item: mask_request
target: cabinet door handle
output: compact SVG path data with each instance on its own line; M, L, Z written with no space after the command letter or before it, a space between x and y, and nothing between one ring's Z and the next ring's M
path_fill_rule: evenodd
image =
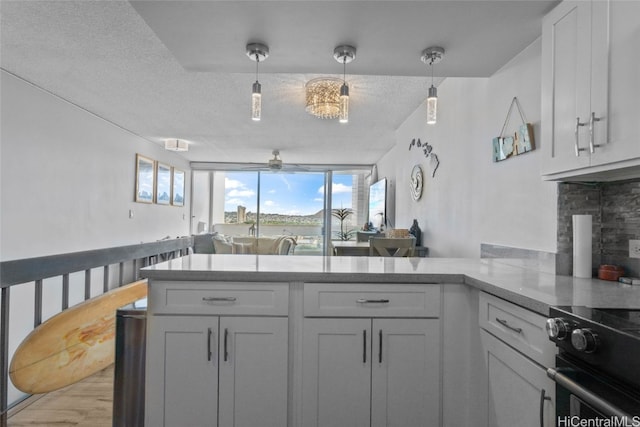
M590 153L595 153L595 148L597 147L601 147L601 145L599 144L595 144L594 137L594 122L600 121L601 119L595 117L595 112L592 112L590 117L589 124L590 141L589 144L590 149Z
M540 409L539 407L540 415L540 427L544 427L544 405L545 401L551 401L551 397L547 396L546 397L546 393L545 389L541 389L540 402Z
M391 301L388 299L357 299L356 302L362 304L371 304L375 303L382 304L387 304Z
M210 328L208 328L207 341L207 360L210 361L211 361L212 353L211 349L212 333L212 329Z
M367 337L366 330L363 330L363 363L367 364L366 363L366 359L367 350L366 352L367 346Z
M238 299L235 297L204 297L203 296L202 301L207 302L234 302Z
M224 359L222 359L226 362L228 359L228 330L229 329L225 328L224 333Z
M507 328L519 334L520 333L522 332L522 328L512 327L514 326L509 325L507 321L496 317L496 321Z
M383 333L381 329L379 331L379 362L381 365L382 361L382 356L383 346L382 342L383 338Z
M586 123L581 123L579 117L576 118L575 133L575 153L576 157L580 157L580 152L585 151L586 151L586 148L580 148L579 145L579 128L586 125Z

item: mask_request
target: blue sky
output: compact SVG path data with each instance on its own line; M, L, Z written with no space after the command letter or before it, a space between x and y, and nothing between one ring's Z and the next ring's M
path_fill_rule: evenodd
M290 215L305 215L314 214L323 208L324 180L324 173L282 173L260 172L261 182L261 213L276 213ZM225 180L225 211L236 211L238 205L246 206L248 212L256 212L258 172L227 172ZM352 175L333 174L333 207L351 208L352 188Z

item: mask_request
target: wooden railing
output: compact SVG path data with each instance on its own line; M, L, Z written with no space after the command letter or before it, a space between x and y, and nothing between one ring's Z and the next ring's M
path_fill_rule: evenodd
M103 292L108 291L115 278L111 276L113 270L117 270L117 286L138 280L140 268L190 253L194 240L189 237L147 243L79 252L0 262L0 426L6 427L9 407L8 396L10 313L10 292L12 287L34 283L34 329L42 322L43 306L43 287L46 279L62 277L62 298L61 311L66 310L69 306L69 294L70 274L84 271L84 300L91 298L92 276L93 269L101 269Z

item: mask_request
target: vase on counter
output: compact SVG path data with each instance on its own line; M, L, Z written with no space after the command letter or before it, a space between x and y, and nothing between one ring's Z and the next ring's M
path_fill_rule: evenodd
M416 247L421 246L421 236L422 232L418 224L418 223L417 219L413 219L413 223L410 229L409 228L409 233L412 235L416 238Z

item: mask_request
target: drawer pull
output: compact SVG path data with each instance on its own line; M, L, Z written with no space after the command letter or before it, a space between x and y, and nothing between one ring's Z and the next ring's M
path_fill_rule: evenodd
M522 328L512 327L514 326L509 325L507 321L496 317L496 321L507 328L519 334L522 332Z
M539 414L540 422L540 427L544 427L544 411L545 401L550 401L552 400L550 396L546 396L546 392L545 389L541 389L540 402Z
M201 299L205 302L234 302L238 299L235 297L204 297Z
M355 302L362 304L375 304L373 303L382 304L387 304L391 301L388 299L359 299Z

